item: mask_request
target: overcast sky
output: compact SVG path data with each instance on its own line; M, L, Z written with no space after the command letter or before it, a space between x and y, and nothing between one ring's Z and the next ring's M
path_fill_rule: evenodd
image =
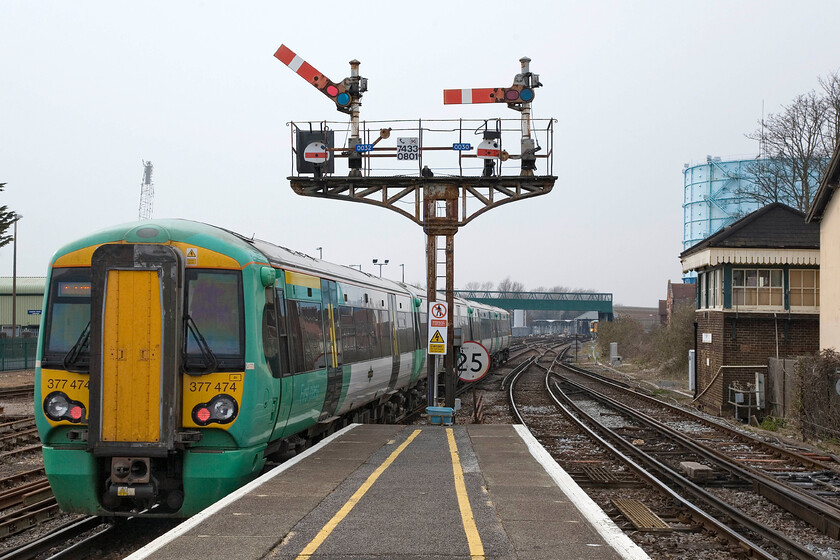
M535 118L556 118L554 173L559 177L550 195L503 206L479 217L455 235L456 285L513 278L529 288L561 286L614 293L614 303L654 307L665 294L667 280L680 281L683 164L704 161L706 156L754 157L758 146L744 135L755 130L762 113L776 112L797 95L818 87L817 78L840 68L840 1L734 1L582 2L578 1L380 2L67 1L1 0L0 13L0 182L8 183L1 202L24 216L19 224L18 275L41 277L58 246L99 229L137 219L143 159L154 162L154 218L181 217L211 223L298 250L341 264L362 264L365 271L376 272L372 258L391 259L382 275L399 280L403 263L407 281L425 282L425 240L420 227L398 214L372 206L296 196L288 186L291 169L289 121L346 120L333 104L272 56L283 42L335 82L349 75L349 59L358 58L370 88L363 98L362 119L518 118L518 113L495 105L443 106L442 89L509 86L525 55L543 83L532 106ZM0 249L0 275L12 276L12 248Z

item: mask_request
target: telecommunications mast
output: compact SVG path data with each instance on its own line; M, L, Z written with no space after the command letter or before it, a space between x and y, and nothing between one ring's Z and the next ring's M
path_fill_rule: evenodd
M142 161L144 169L142 178L138 220L148 220L152 219L154 191L152 180L153 165L151 161Z

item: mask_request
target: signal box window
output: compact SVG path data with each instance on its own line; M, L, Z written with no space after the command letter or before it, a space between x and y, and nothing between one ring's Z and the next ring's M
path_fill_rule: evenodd
M807 307L811 308L820 306L820 274L819 270L791 269L789 272L789 281L790 299L789 303L791 308L800 307Z
M783 271L779 269L733 269L732 274L732 307L745 306L783 307Z

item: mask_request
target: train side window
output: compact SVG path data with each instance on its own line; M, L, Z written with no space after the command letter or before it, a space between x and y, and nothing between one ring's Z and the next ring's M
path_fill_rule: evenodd
M295 365L293 371L298 372L310 371L325 367L324 344L324 333L320 303L297 301L287 301L287 307L290 321L291 355Z
M390 311L386 310L375 310L377 322L377 336L379 343L378 357L383 357L390 356L392 353L393 344L392 343L392 333L390 317Z
M397 327L399 347L399 352L403 353L412 351L416 349L416 345L413 328L412 327L410 314L407 312L398 311L397 314Z
M290 371L293 373L304 371L303 366L303 356L301 327L298 315L297 301L291 300L287 302L287 308L289 332L288 334L289 342L289 351Z
M262 318L262 331L263 347L266 363L271 373L275 377L280 377L281 375L279 360L279 339L277 331L277 319L276 312L275 295L273 287L267 287L265 290L265 301Z
M374 310L363 308L353 308L354 321L356 330L357 356L359 361L369 360L378 356L378 346Z
M272 287L267 287L265 291L265 302L262 325L264 352L269 369L274 377L280 377L289 373L288 358L288 338L286 332L285 304L282 290L276 290Z
M279 342L278 350L280 370L283 375L287 375L291 373L289 354L289 340L287 323L286 302L284 295L284 290L276 286L275 293L277 320L277 331Z
M346 306L339 306L340 322L340 327L344 359L344 363L353 363L361 360L357 342L356 329L354 318L353 308Z
M421 347L425 347L426 343L428 340L428 314L424 312L419 313L420 333L420 341Z

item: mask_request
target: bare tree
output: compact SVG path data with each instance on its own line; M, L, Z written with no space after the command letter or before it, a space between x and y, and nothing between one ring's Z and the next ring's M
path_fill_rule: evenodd
M791 205L804 212L808 210L835 144L840 136L840 79L836 72L820 80L822 92L811 91L798 96L778 114L771 114L760 122L760 128L746 137L760 141L761 153L750 169L754 176L754 188L740 192L762 204L781 202Z
M828 119L833 128L832 145L836 145L840 140L840 71L835 71L827 76L819 78L819 82L829 105L829 114ZM828 153L832 153L831 146L826 146Z
M497 290L501 292L520 292L525 291L525 286L521 282L513 281L508 277L501 281L498 285Z

